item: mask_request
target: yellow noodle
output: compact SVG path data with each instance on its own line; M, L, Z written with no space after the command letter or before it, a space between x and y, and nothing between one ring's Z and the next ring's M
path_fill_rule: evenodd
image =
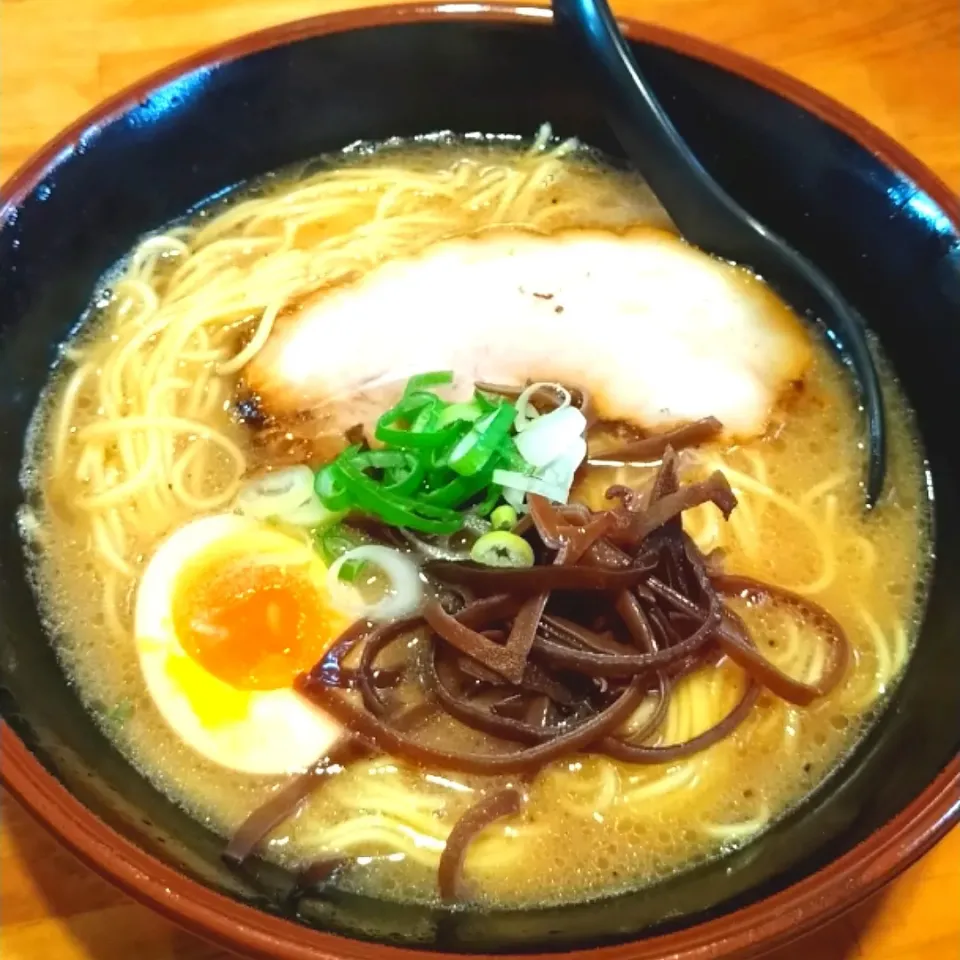
M80 365L71 375L62 393L60 411L53 430L52 457L59 463L64 460L67 442L73 429L77 413L78 399L86 380L94 370L93 364L86 363Z
M888 642L874 616L866 608L861 608L859 612L868 629L870 635L873 640L877 666L875 679L878 686L882 688L890 679L894 671L894 659Z
M444 238L512 226L545 234L561 225L624 224L622 182L562 159L577 147L571 140L551 147L551 131L545 127L527 152L510 156L458 157L450 164L358 163L284 182L140 242L111 292L102 327L108 333L65 350L68 365L49 427L49 489L68 511L70 538L90 551L97 578L96 618L136 672L136 654L130 654L132 600L140 570L161 536L195 515L229 506L249 466L246 446L228 411L244 366L259 352L280 317L330 285L349 280L390 257L411 255ZM781 813L791 798L737 785L731 800L729 772L808 758L811 738L829 724L812 709L795 708L766 695L747 722L729 739L694 757L671 764L641 767L594 755L547 767L529 787L527 811L488 828L471 846L465 867L508 891L515 859L536 859L541 846L564 847L565 832L584 833L605 822L623 848L653 834L662 846L691 826L717 847L746 841ZM772 533L786 524L813 559L787 587L830 602L849 634L854 656L849 681L826 705L855 719L872 708L900 671L908 655L912 626L907 605L860 611L860 593L844 608L843 579L852 563L867 584L878 582L889 550L851 515L849 501L857 496L855 472L835 464L799 488L786 484L764 439L745 447L684 455L691 472L723 470L740 501L728 523L711 504L684 514L684 527L703 549L724 548L732 570L759 575L766 570ZM433 871L449 831L490 781L439 775L434 783L390 760L351 764L314 797L305 813L276 832L274 854L289 838L298 858L314 851L398 856ZM746 682L741 669L723 661L677 682L663 722L647 743L665 745L684 742L722 721L739 700ZM788 618L769 627L775 645L760 647L784 671L809 681L821 675L827 651L822 640ZM232 829L252 805L263 785L216 771L210 796L240 785L222 829ZM263 562L292 563L310 557L310 535L299 530L305 552L266 557ZM638 729L656 704L650 696L622 732ZM636 483L643 474L628 467L615 472L616 482ZM216 804L187 797L202 815L216 817ZM588 212L576 193L586 182L595 186Z
M572 768L553 767L546 773L539 787L550 795L559 797L559 804L569 814L580 817L591 817L595 813L603 814L616 800L620 792L620 778L616 765L602 758L593 758L589 761L574 764Z
M705 833L714 838L725 841L743 840L754 836L764 828L770 819L771 812L768 804L763 801L757 814L752 818L732 823L709 822L701 824L701 828Z
M781 509L807 529L821 557L821 573L814 579L805 583L783 584L785 588L801 594L814 595L821 593L832 583L836 574L836 552L832 544L830 515L821 522L811 510L805 508L754 477L732 467L727 463L715 459L707 461L708 469L721 469L736 492L741 495L745 492L756 494L759 503L766 502ZM748 554L755 557L759 549L759 541L756 536L756 528L751 516L749 537L743 547ZM747 501L743 499L731 518L730 528L738 530L737 519Z
M639 807L653 798L661 798L665 795L682 790L687 791L694 786L699 772L699 766L695 760L689 760L664 770L657 770L640 785L625 790L621 797L621 805L628 809Z

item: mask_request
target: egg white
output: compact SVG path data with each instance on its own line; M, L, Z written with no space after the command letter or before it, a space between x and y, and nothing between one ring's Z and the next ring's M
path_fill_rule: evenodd
M242 545L244 555L272 563L308 565L307 576L325 593L325 567L312 550L297 539L252 518L231 514L221 514L198 519L177 530L160 546L147 567L137 592L134 634L143 675L150 695L168 724L182 740L205 757L225 767L253 774L279 774L300 771L327 753L344 732L336 722L287 688L265 691L239 690L212 675L186 653L175 632L172 614L175 585L180 572L188 562L215 547Z

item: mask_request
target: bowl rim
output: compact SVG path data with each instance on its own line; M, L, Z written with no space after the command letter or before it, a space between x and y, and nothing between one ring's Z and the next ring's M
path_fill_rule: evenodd
M0 721L0 782L50 832L85 863L135 899L197 935L246 955L272 960L411 960L425 955L423 951L364 942L305 927L246 906L175 871L114 831L76 799L30 752L5 721ZM915 862L960 820L960 758L958 754L908 807L854 848L809 877L765 899L687 929L624 944L562 953L569 960L707 960L734 955L755 957L845 913ZM548 25L552 18L549 8L456 0L452 2L406 3L327 13L250 33L184 58L120 91L77 120L31 157L0 187L0 230L10 214L61 160L70 154L85 133L125 113L156 88L192 70L209 67L310 37L402 23L469 21ZM960 200L940 177L880 129L836 101L792 77L747 56L680 32L622 17L619 21L630 39L661 46L744 77L813 114L838 129L926 191L960 231ZM462 960L465 954L430 952L434 960ZM472 955L478 960L494 960L490 955Z

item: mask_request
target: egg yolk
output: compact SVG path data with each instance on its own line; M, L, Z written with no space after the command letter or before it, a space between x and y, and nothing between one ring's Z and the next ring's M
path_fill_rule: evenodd
M173 628L185 652L208 672L236 689L269 690L290 687L296 675L311 668L346 624L342 614L326 606L324 590L306 576L306 567L271 564L263 558L235 557L190 564L178 576L172 604Z

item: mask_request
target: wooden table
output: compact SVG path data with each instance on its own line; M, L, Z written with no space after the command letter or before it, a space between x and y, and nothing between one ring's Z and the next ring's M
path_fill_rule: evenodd
M777 66L847 103L906 145L958 191L960 181L960 6L951 0L619 0L618 10L723 43ZM101 0L2 0L0 39L0 177L5 178L50 136L103 98L140 77L202 47L274 23L314 14L330 6L361 6L364 0ZM117 892L57 846L9 797L3 796L0 836L0 955L6 960L222 960L223 952L191 938ZM841 921L778 954L770 960L958 960L960 956L960 831L956 831L891 887Z

